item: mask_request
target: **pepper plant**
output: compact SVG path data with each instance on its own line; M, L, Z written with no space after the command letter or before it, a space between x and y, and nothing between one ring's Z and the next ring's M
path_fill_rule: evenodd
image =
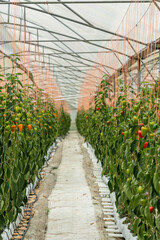
M147 82L143 84L144 86L138 94L134 90L132 86L125 88L121 85L119 95L116 99L113 104L108 104L112 99L108 97L112 94L113 85L105 80L102 80L100 90L96 93L95 100L95 109L91 108L86 111L81 110L78 113L76 121L79 133L84 136L85 140L91 144L99 161L101 161L103 168L103 174L109 177L109 186L110 190L115 192L117 209L121 217L126 217L126 221L134 235L137 235L139 240L160 240L160 124L159 120L160 100L160 94L158 82L152 86Z
M44 96L42 89L35 88L35 85L28 86L27 84L25 87L19 79L21 73L12 73L14 72L4 75L0 75L1 86L0 89L0 232L3 232L4 228L9 226L9 224L15 221L19 212L21 212L21 208L27 201L26 192L26 188L29 183L34 183L35 179L43 165L45 160L44 158L50 145L53 143L58 136L65 135L69 129L70 125L70 116L64 112L63 109L58 110L53 106L52 102Z

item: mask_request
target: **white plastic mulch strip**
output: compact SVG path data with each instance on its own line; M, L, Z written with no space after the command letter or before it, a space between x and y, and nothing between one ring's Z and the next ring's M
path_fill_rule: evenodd
M47 164L51 158L52 157L54 156L54 152L57 148L57 144L61 141L61 137L58 137L54 143L50 146L45 157L44 156L45 161L44 166L39 171L38 175L35 179L35 180L34 184L30 183L26 188L26 193L27 199L28 197L32 191L37 185L40 179L40 175L41 171ZM11 239L15 229L17 228L22 219L24 215L24 208L25 208L24 206L19 208L21 208L21 213L19 213L15 222L11 223L10 222L9 228L5 228L2 234L1 233L2 240L7 240Z
M122 233L123 237L127 240L137 240L138 238L133 236L128 227L129 224L125 224L122 222L124 222L126 218L120 218L118 212L117 214L117 209L115 204L116 200L115 193L110 193L109 188L108 189L108 184L109 178L108 178L104 176L102 178L102 166L100 161L98 161L95 155L95 151L94 150L89 143L84 143L83 145L87 150L91 160L92 160L94 167L94 174L99 180L97 180L97 183L100 183L100 178L106 186L106 193L108 193L110 194L106 194L108 201L107 199L108 203L109 201L110 200L112 204L112 210L108 210L108 215L110 215L109 212L113 213L114 219L116 223L118 230L115 230L115 238L116 236L116 231ZM103 199L102 197L102 204L105 203ZM103 197L103 192L101 192L101 196ZM109 199L108 199L108 195L110 196L110 199ZM110 228L109 230L106 232L110 232ZM111 234L107 234L110 236L111 236ZM99 191L103 191L105 190L101 190ZM108 208L107 206L104 207ZM109 219L110 218L106 219L109 220ZM118 238L118 233L117 236ZM114 226L113 227L114 229ZM112 235L113 237L113 234Z

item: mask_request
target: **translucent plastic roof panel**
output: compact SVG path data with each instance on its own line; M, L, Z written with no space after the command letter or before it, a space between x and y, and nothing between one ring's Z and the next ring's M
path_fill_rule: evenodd
M120 69L125 63L129 63L133 56L147 47L147 44L160 38L160 18L159 9L160 5L156 0L156 3L145 1L137 3L128 1L118 1L119 3L103 1L75 0L71 1L67 0L32 1L20 0L16 0L14 3L6 1L0 1L1 29L0 28L1 41L7 41L0 45L1 50L8 54L16 52L22 56L22 62L31 69L36 76L42 72L46 71L46 75L54 77L60 88L59 96L56 95L57 99L66 99L70 105L76 107L78 103L78 97L89 94L82 89L94 89L94 87L106 73L110 76ZM29 66L27 61L31 61Z

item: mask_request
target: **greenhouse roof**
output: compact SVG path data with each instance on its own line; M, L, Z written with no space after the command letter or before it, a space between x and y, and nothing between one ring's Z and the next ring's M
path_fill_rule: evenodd
M159 47L160 29L160 1L130 1L126 0L118 1L62 1L58 0L56 1L0 1L1 30L4 34L4 25L6 33L1 38L1 51L8 55L14 53L19 54L25 57L22 63L33 73L34 79L39 78L44 69L49 69L48 74L53 71L53 76L58 84L61 93L55 97L55 101L67 100L69 104L70 108L76 109L78 104L78 99L88 96L93 89L95 89L105 73L111 77L115 76L117 73L121 74L124 66L131 67L134 61L140 60L142 66L150 77L155 79L151 71L151 66L149 68L144 58L155 51L155 55L154 60L158 59L157 51ZM84 85L84 82L93 83L94 87L89 84ZM37 66L39 72L35 70ZM46 84L43 81L42 86Z

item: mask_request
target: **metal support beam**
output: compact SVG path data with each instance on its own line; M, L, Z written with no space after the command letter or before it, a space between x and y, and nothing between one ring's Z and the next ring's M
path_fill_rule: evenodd
M145 68L152 78L154 82L156 82L152 74L146 66L143 61L141 57L140 56L139 54L137 57L138 61L139 59L140 61ZM129 40L128 42L132 49L135 53L137 56L137 53L133 46L130 42Z
M62 25L66 27L74 33L83 39L84 39L83 36L82 36L74 30L67 25L69 24L66 24L62 21L56 17L54 16L52 16L52 17L62 24ZM75 51L73 51L69 46L64 43L60 41L61 44L63 45L72 52L76 54L75 55L79 56L78 55ZM42 12L45 11L46 13L46 9L41 6L37 4L37 5L41 10L42 8ZM33 24L39 27L40 26L41 28L45 28L43 27L42 26L32 22L32 24ZM55 39L59 40L56 36L51 33L49 34L55 38ZM62 48L62 47L57 44L54 44L63 50L66 51L66 50ZM79 62L81 62L80 59Z
M55 35L55 34L58 35L65 37L71 38L72 39L76 39L74 40L78 39L74 37L69 35L63 34L58 32L52 31L48 29L43 29L45 28L38 27L38 25L35 26L37 27L27 25L26 27L29 29L33 29L37 30L38 29L40 31L46 32L51 34L51 33ZM8 22L10 23L6 22L0 22L0 25L4 25L4 24L8 25L7 24L19 27L24 26L21 24L14 23ZM4 15L9 15L5 13L3 13L5 12L0 11L0 13ZM31 23L35 25L36 24L27 20L28 23ZM16 19L17 17L19 20L19 17L15 16ZM13 16L14 17L13 15L10 16Z
M132 58L127 61L123 66L124 67L120 67L116 72L111 75L111 77L116 77L116 79L120 76L121 76L123 68L126 66L129 68L135 64L136 64L138 58L146 59L150 54L155 52L157 49L157 48L160 44L160 39L156 39L155 41L148 44L148 46L137 53L137 51L136 53L134 48L134 50L135 54L132 57ZM150 71L146 71L148 72L148 75L150 75ZM142 65L146 67L145 64L143 63L144 65ZM136 76L137 78L137 75Z
M63 15L60 15L48 12L47 11L43 9L43 10L36 8L31 7L24 5L19 4L19 6L23 6L22 7L30 9L36 11L49 15L55 17L66 20L66 21L73 22L77 24L82 25L88 28L92 28L98 31L104 32L109 34L115 36L122 38L124 38L126 40L135 42L145 46L148 44L145 44L145 43L129 37L125 36L122 35L115 32L110 31L102 28L91 25L89 25L86 23L81 22L77 20L62 16Z
M30 27L33 28L37 30L37 29L39 30L43 30L47 32L53 37L58 40L58 39L52 32L52 31L47 30L43 27L42 26L37 24L38 23L34 23L32 20L32 22L27 20L27 22L28 22L35 25L37 27ZM55 18L57 17L54 17L56 20L60 22L69 29L73 32L77 34L77 35L81 37L81 36L65 24L58 19ZM76 55L79 55L75 52L68 46L64 43L62 42L58 42L60 43L70 50L70 51ZM65 51L67 51L62 48L62 47L55 43L56 46L61 49ZM17 26L18 24L11 23L13 24L11 25ZM5 15L7 14L3 12L2 12L1 13ZM19 17L12 15L14 17L19 18ZM63 35L64 37L64 34L60 34ZM82 62L80 61L79 61L80 63ZM31 26L26 26L29 27ZM2 24L1 22L0 24ZM6 24L8 24L7 22Z
M63 40L65 39L60 40L62 39L54 40L49 40L47 39L39 40L38 28L37 30L37 40L32 40L31 42L34 43L44 42L48 43L49 41L49 43L62 42L82 42L86 43L93 42L103 42L118 41L124 41L124 39L111 39L113 40L109 39L90 39L86 40L80 39L67 39ZM4 42L6 43L17 42L24 43L24 41L17 40L13 41L9 40L10 41L6 41ZM25 41L25 43L29 43L30 41ZM0 43L3 43L4 41L0 41ZM105 47L101 46L99 47L103 48Z
M53 1L38 1L26 2L20 1L22 2L12 2L8 3L4 1L2 1L1 0L0 5L7 5L5 4L12 5L32 5L36 4L49 5L66 4L83 4L81 5L88 4L114 4L112 3L117 4L125 3L124 4L132 3L130 4L143 3L141 4L146 3L151 3L151 1L149 0L138 0L134 1L130 0L116 0L118 1L112 0L114 1L61 1L57 2Z
M72 66L63 66L50 63L50 66L53 66L58 68L62 67L63 68L69 68L70 70L70 74L72 71L72 67L73 67L75 66L70 67ZM87 73L89 76L95 77L100 79L102 79L92 74ZM84 71L77 69L77 72L80 72L85 73ZM71 76L79 77L79 76L75 74ZM37 62L43 63L40 61L36 61ZM62 73L63 71L64 70L59 71ZM29 62L31 63L34 62L34 61ZM75 68L74 71L76 71ZM65 79L65 76L64 77Z
M86 61L91 63L96 64L99 66L103 66L116 71L116 69L110 66L104 64L98 63L100 62L93 61L83 57L76 57ZM67 60L77 62L71 59L69 59L59 56L54 55L54 57L61 58L65 60L67 59ZM84 61L83 64L85 64Z
M62 21L56 17L55 16L51 16L64 26L68 29L70 30L78 36L82 38L83 40L87 40L77 32L68 26L68 24L66 24ZM36 6L39 6L41 9L46 10L44 8L39 5ZM94 44L92 44L94 43L88 42L91 44L95 46L99 46ZM75 55L79 56L79 54L75 53ZM110 75L107 69L106 72ZM103 68L105 68L104 65ZM102 69L101 71L103 72ZM74 52L73 50L72 52ZM64 46L64 43L63 44ZM77 67L76 68L77 70Z
M111 67L112 66L105 65L95 61L90 60L86 58L80 56L76 56L70 53L71 54L67 53L71 56L75 56L77 58L87 61L92 63L97 64L100 66L103 66L116 71L116 69ZM56 56L55 54L50 54L50 57L52 55L54 57L61 58L65 60L77 62L78 61L76 61L72 59L65 58L60 56ZM55 49L56 51L64 53L65 52ZM86 65L83 60L82 64L85 65ZM45 47L44 45L43 47ZM43 55L44 57L44 54Z
M97 51L89 51L87 52L77 52L75 53L82 54L90 54L101 53L108 54L106 53L111 53L111 51L105 51L101 52ZM71 52L62 52L64 53L58 52L60 53L56 53L56 55L64 55L69 54L69 55L73 53ZM24 53L26 56L28 54L25 54L27 52L25 51L19 51L21 52L17 52L17 54L21 54L21 56L24 56L20 53ZM43 55L53 55L53 52L48 52L50 53L43 53ZM31 51L30 50L30 54L32 52L33 53L35 52Z
M121 52L118 51L110 48L106 47L96 44L92 43L94 42L87 41L83 41L82 39L82 42L86 42L85 43L93 45L97 47L101 47L100 48L108 50L114 53L120 54L121 55L129 57L127 58L131 58L133 57L125 53ZM2 45L14 42L19 42L27 44L31 43L29 44L34 45L36 45L34 44L38 41L33 41L30 43L29 41L23 42L25 41L7 41L3 42L5 41L0 41L0 45ZM39 42L48 42L52 43L56 42L53 40L39 40ZM61 42L62 41L55 41L57 42L62 43L68 41L70 42L75 40L64 40ZM44 45L38 45L41 47ZM47 48L49 47L45 46L43 47ZM75 52L72 53L76 54Z
M89 22L79 14L67 5L60 0L57 1L59 2L68 9L82 20L88 24L89 25L93 25Z
M101 47L102 48L103 47L97 44L95 44L90 42L88 42L89 44L94 45L94 46ZM114 51L114 54L115 54L115 52L119 54L124 55L124 53L121 53L117 51ZM58 19L56 18L59 21L68 28L71 29ZM109 49L104 47L105 49L113 51L112 49ZM77 53L74 54L79 55ZM81 37L85 40L82 36ZM74 32L71 28L72 31ZM128 57L130 57L129 55ZM125 54L126 57L126 54ZM36 25L37 26L37 24ZM43 9L43 8L42 8ZM54 18L55 18L55 17ZM29 21L28 22L29 22ZM51 34L52 35L52 34ZM78 34L79 35L79 34ZM55 36L54 36L55 37ZM64 43L63 44L64 44ZM73 52L73 51L72 51Z
M152 1L159 11L160 11L160 7L159 6L155 0L152 0ZM159 2L159 1L158 0L158 2Z
M157 64L159 64L159 60L157 60L155 64L153 64L150 71L152 71ZM143 77L143 81L145 81L149 74L148 71L146 75L144 79ZM142 71L141 70L141 72L142 72Z

